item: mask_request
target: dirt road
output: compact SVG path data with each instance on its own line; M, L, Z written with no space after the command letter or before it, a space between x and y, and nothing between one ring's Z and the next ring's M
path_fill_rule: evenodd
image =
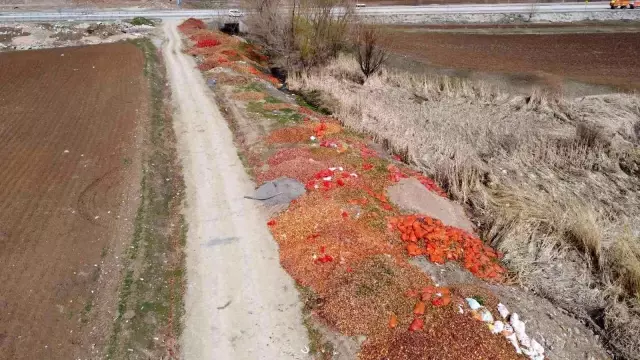
M302 324L301 308L293 281L280 266L277 247L266 225L266 219L251 201L242 197L252 192L253 187L238 157L228 128L192 59L182 53L180 38L176 28L178 22L168 21L163 26L168 40L162 48L172 89L175 113L174 123L186 187L186 218L189 228L187 238L187 287L185 297L185 326L181 341L181 350L185 359L299 359L307 357L301 351L308 343L306 330Z

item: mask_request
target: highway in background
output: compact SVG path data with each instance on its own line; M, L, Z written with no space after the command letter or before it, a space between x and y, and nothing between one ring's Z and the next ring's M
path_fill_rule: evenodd
M408 6L374 6L355 9L356 14L382 16L386 15L475 14L510 14L531 13L533 8L536 13L563 13L586 12L599 12L614 11L610 10L607 2L587 3L503 4L471 4ZM137 9L133 10L123 9L108 10L98 9L84 9L78 10L39 11L21 12L0 12L0 22L51 21L69 20L74 21L87 21L128 19L139 16L150 18L165 19L176 19L192 17L199 18L208 18L229 17L229 9L179 9L171 10ZM617 11L639 11L630 9Z

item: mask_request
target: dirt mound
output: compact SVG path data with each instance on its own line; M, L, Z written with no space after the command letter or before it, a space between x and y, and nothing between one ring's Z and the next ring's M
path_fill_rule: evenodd
M410 178L401 180L387 189L390 201L401 208L408 211L427 215L434 218L438 219L447 225L463 229L470 233L474 233L474 228L461 206L426 189L417 179Z

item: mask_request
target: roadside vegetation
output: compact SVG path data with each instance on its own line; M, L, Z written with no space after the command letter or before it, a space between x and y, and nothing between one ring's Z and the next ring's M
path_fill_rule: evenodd
M370 134L403 156L404 160L435 178L451 197L467 207L484 241L506 254L503 260L519 282L585 321L619 354L637 360L640 347L637 335L640 330L640 256L638 192L640 185L638 166L640 162L640 99L635 95L616 94L565 100L558 92L536 91L527 96L512 95L479 83L447 77L420 77L385 69L362 82L356 80L362 72L356 60L350 55L343 55L319 69L290 77L289 84L294 91L321 93L326 105L350 128Z
M323 18L329 8L343 5L337 2L317 0L310 2L296 2L288 16L277 13L278 1L260 2L256 7L258 17L253 19L252 33L290 73L287 86L308 103L333 113L347 128L369 134L408 163L434 178L450 197L466 207L483 240L504 253L504 262L517 282L572 313L590 326L617 355L637 360L640 352L640 242L640 209L637 205L640 185L640 97L628 94L616 94L570 99L563 97L561 86L550 89L536 89L527 95L511 94L483 83L451 77L416 76L383 68L388 53L381 47L381 34L376 28L363 26L347 27L350 10L334 20Z
M360 26L355 32L354 47L356 60L363 75L367 78L380 70L387 60L389 54L387 50L383 47L381 41L383 32L378 28L370 26Z
M303 68L308 68L322 64L334 57L348 46L347 38L354 7L348 0L294 0L288 13L282 12L282 2L278 0L265 0L252 2L247 5L255 12L248 20L249 26L252 30L251 35L255 40L265 45L268 55L279 66L284 67L289 71Z
M153 21L147 18L143 17L136 17L129 21L129 23L135 26L139 26L143 25L154 26L155 24Z
M165 88L166 81L157 51L149 39L144 39L133 42L145 53L145 75L151 88L150 119L146 125L143 158L140 205L135 220L134 236L123 260L123 282L120 287L117 312L105 356L109 359L179 358L178 339L181 329L181 318L183 311L182 297L184 285L184 270L183 249L186 239L186 224L180 213L182 203L183 185L175 150L175 142L171 120L165 108L167 94Z

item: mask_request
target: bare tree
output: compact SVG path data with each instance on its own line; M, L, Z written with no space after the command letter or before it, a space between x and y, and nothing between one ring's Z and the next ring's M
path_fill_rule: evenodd
M379 29L372 26L362 26L357 30L356 41L356 58L363 73L367 78L371 75L378 71L388 58L388 52L381 44L381 32Z
M296 46L299 51L302 65L308 67L320 64L337 55L339 51L345 47L349 26L353 12L353 6L350 0L300 0L299 11L296 18L295 36Z
M251 35L261 42L269 46L273 51L280 52L286 52L290 46L291 38L287 18L287 13L281 11L285 1L277 0L246 0L244 6L248 10L249 14L246 22L250 30Z
M537 13L539 9L539 0L533 0L529 8L528 13L528 19L525 21L530 22L531 22L533 18Z
M246 7L252 10L248 25L252 36L267 46L272 55L276 55L280 64L288 68L301 67L306 68L320 64L334 56L345 46L348 27L353 10L349 0L246 0ZM289 11L283 11L284 6L290 6Z

